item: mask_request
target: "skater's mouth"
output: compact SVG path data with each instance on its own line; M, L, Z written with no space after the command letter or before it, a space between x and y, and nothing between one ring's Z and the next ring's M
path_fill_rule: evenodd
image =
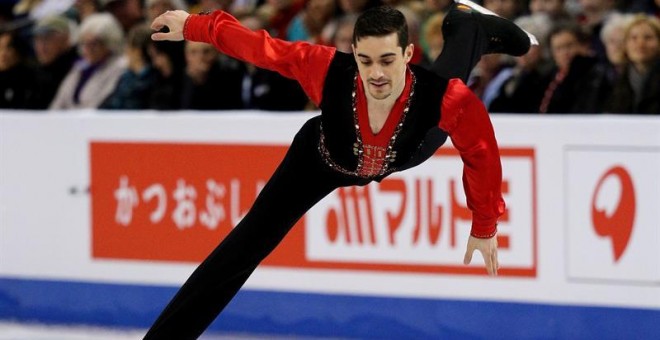
M380 88L385 86L390 83L388 82L370 82L370 83L372 86Z

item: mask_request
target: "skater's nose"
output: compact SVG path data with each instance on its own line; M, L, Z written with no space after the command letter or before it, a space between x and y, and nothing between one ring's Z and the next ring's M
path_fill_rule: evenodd
M370 78L374 80L378 80L384 77L385 75L383 71L382 67L378 66L379 65L375 65L371 67L369 77Z

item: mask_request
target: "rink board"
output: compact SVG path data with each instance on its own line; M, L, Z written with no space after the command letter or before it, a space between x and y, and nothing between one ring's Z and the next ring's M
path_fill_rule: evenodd
M486 277L479 254L468 267L461 263L471 219L464 197L460 156L449 142L423 165L361 188L348 188L334 191L301 219L278 248L261 265L212 329L221 331L284 335L374 338L502 337L529 338L660 338L660 209L660 120L650 117L596 116L542 117L500 115L492 116L501 152L506 213L499 219L499 277ZM196 266L240 220L283 156L296 131L312 115L241 113L206 115L187 113L108 114L93 112L43 114L0 113L0 318L31 322L91 324L146 328Z
M242 290L217 321L209 327L208 332L227 333L242 333L258 335L289 335L313 337L337 337L371 339L505 338L511 339L539 338L657 339L660 335L658 324L660 311L656 310L477 301L456 300L414 299L387 297L315 294ZM95 284L75 282L0 279L0 288L3 298L0 308L0 318L13 320L59 324L81 324L107 326L121 328L145 328L154 321L162 307L177 290L173 287L155 287L128 285Z

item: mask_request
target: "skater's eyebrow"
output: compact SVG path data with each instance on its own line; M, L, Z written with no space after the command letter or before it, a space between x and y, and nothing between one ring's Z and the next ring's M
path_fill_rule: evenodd
M388 53L383 54L379 57L382 58L380 59L390 57L392 56L396 56L396 53L390 52ZM370 59L371 57L367 55L361 53L357 53L358 57L364 58L368 58Z

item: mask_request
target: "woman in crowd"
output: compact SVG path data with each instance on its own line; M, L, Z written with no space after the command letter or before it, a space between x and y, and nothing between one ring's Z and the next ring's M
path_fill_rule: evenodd
M660 114L660 20L654 17L643 15L637 15L627 27L624 40L626 65L623 73L613 90L606 111L616 113L629 113Z
M90 16L82 22L80 29L79 52L82 58L72 69L61 84L49 109L70 109L97 108L113 92L120 77L126 68L125 62L120 58L123 45L124 34L121 27L111 14L105 13L99 13Z
M607 58L607 61L604 66L608 82L611 84L615 83L623 72L626 65L624 39L625 33L625 29L634 17L632 14L614 14L609 17L604 24L600 34L600 38L604 45Z

